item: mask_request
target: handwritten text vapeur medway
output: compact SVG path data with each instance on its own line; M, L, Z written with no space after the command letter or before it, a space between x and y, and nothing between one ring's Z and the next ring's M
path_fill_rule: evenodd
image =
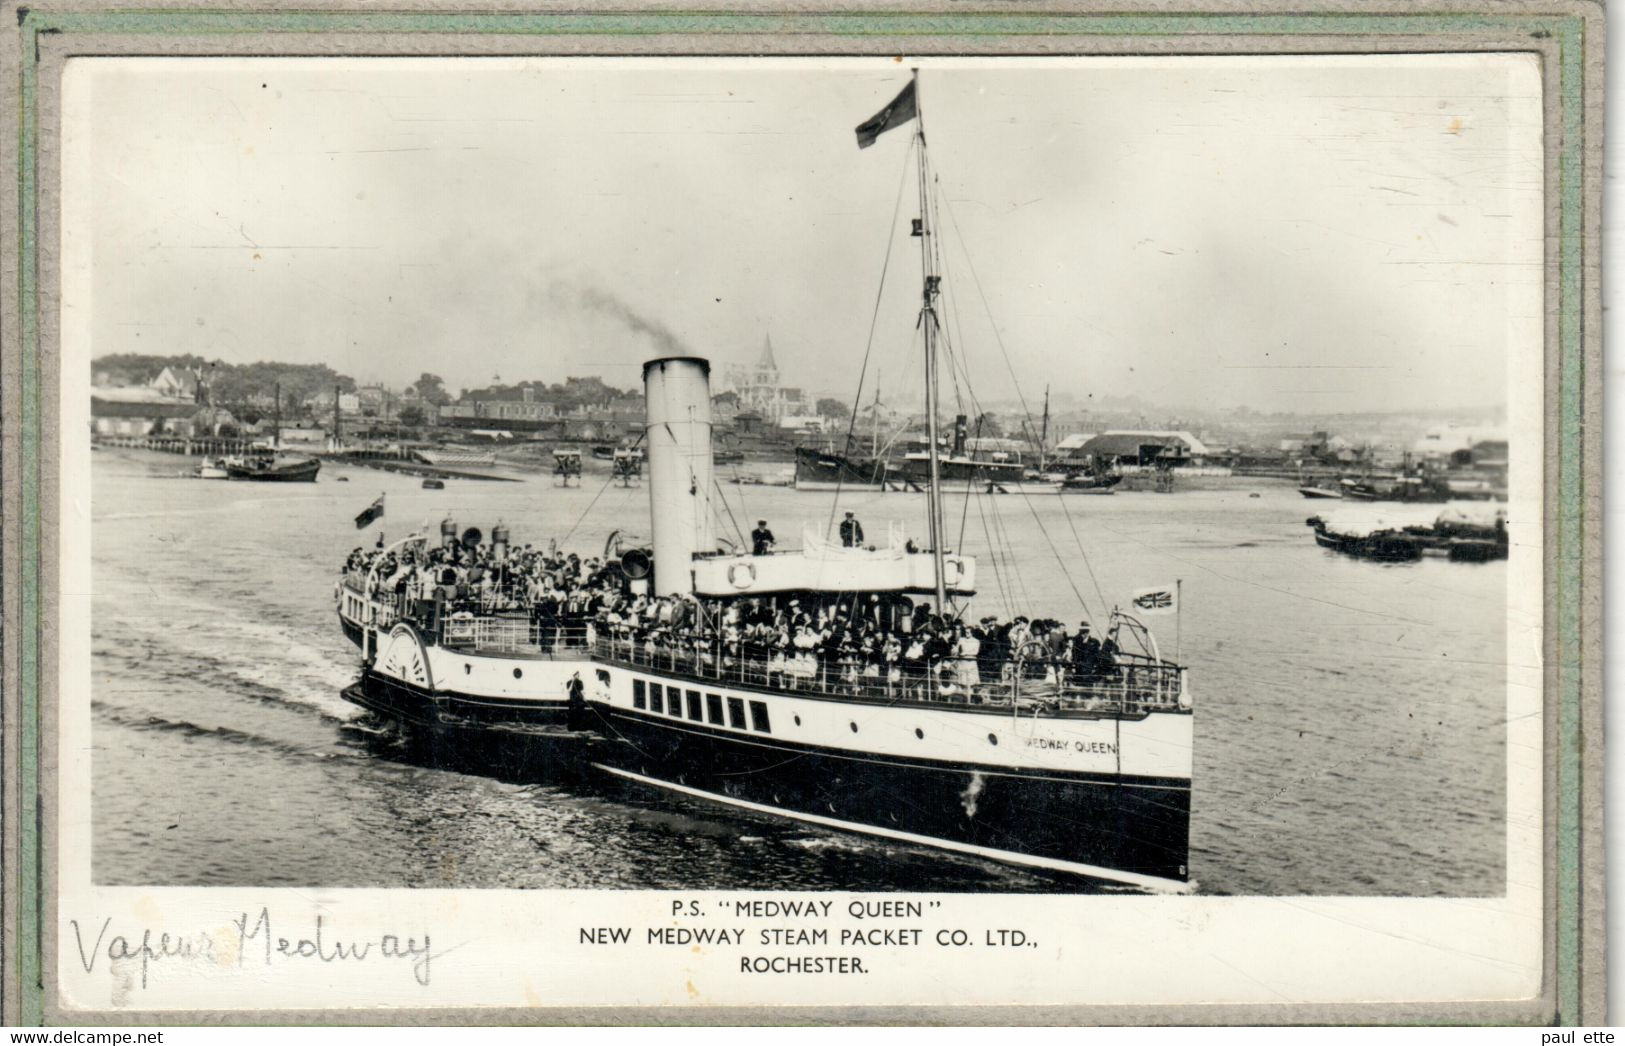
M324 916L316 915L309 936L278 936L273 930L269 908L262 908L255 917L245 912L218 931L176 934L145 928L127 932L114 932L112 916L105 919L90 939L88 926L83 928L77 919L70 921L81 964L87 974L94 973L103 958L110 965L140 962L140 987L147 987L151 965L167 961L200 962L240 966L263 963L268 966L291 961L309 961L327 964L350 963L406 962L417 984L429 986L431 974L430 936L426 931L419 938L391 933L365 939L336 939L324 925Z

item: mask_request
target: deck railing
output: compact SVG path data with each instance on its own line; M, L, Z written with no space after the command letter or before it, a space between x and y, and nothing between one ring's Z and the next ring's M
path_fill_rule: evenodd
M586 626L564 626L550 622L533 620L525 613L507 615L481 616L458 612L443 618L440 642L449 649L460 649L479 654L501 654L558 660L584 660L591 656L590 629Z
M486 612L473 604L435 614L431 601L411 601L393 592L373 594L369 602L372 626L384 630L403 617L421 627L445 647L471 653L562 660L596 659L697 680L876 702L913 701L1022 710L1057 710L1082 713L1125 715L1189 709L1180 667L1139 654L1119 652L1109 662L1086 668L1069 661L1037 657L998 660L954 655L927 663L900 661L877 665L852 657L827 657L814 650L785 650L743 642L726 643L715 632L687 632L601 621L580 623L533 617L528 610ZM365 589L347 576L344 584L360 595Z
M998 663L954 655L929 664L874 666L847 658L826 659L806 650L792 654L742 643L727 645L701 634L678 642L668 636L613 627L595 633L592 649L595 659L706 681L887 703L909 701L1028 710L1062 710L1084 713L1131 715L1183 709L1181 671L1176 665L1131 655L1119 655L1115 663L1084 677L1071 662L1028 659Z

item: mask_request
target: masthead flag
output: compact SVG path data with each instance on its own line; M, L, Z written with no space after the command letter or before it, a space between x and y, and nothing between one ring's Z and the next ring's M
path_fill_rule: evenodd
M887 106L856 128L857 143L860 149L869 147L884 132L917 118L916 83L912 80Z
M1176 613L1178 609L1178 587L1175 583L1138 589L1133 594L1131 602L1136 611L1143 615L1166 614Z
M376 520L382 517L385 511L385 496L381 494L374 502L355 517L355 524L357 529L364 529Z

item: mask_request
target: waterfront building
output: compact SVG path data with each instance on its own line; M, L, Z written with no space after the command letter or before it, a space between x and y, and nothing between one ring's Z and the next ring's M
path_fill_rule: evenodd
M94 435L121 436L172 435L188 437L207 433L211 428L210 409L193 402L173 399L150 387L110 387L94 389L91 400L91 430ZM225 410L213 410L223 424L230 424L232 419Z
M178 366L165 366L155 378L149 383L149 387L168 399L190 402L197 402L201 400L205 387L198 372L190 368Z
M1070 456L1086 459L1099 459L1110 465L1203 465L1210 452L1203 442L1188 431L1128 430L1115 430L1101 433L1082 443Z

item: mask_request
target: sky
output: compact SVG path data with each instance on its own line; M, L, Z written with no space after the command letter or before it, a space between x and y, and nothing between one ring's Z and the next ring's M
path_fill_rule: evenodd
M891 403L917 396L920 347L914 336L920 278L910 125L859 151L853 128L891 100L917 65L931 165L937 180L952 371L981 400L1036 399L1047 384L1074 397L1131 396L1166 406L1313 412L1501 407L1510 356L1541 349L1542 185L1539 70L1529 55L965 60L797 59L71 59L64 85L64 335L88 339L90 353L194 353L216 360L326 363L357 378L402 384L429 370L456 388L590 373L632 388L646 358L675 351L752 364L769 334L786 383L851 398L863 369Z

